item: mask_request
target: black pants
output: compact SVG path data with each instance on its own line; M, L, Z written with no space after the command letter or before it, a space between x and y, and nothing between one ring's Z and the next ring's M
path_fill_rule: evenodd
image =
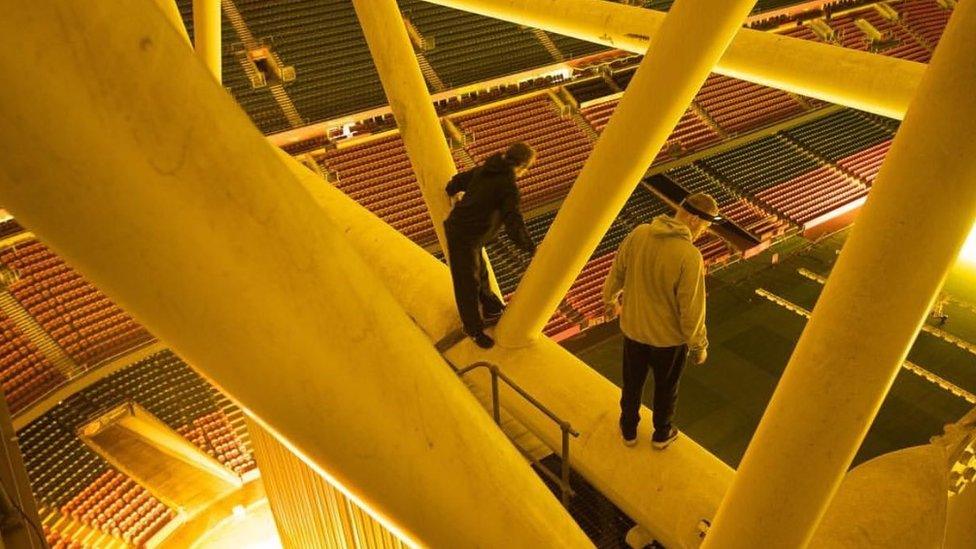
M628 438L636 436L642 392L650 368L653 372L654 378L653 419L655 431L664 437L670 430L676 404L680 378L687 356L687 345L659 348L634 341L625 336L623 351L623 379L622 396L620 401L621 411L620 423L623 434Z
M500 298L491 291L487 269L483 259L481 246L453 235L450 226L445 226L447 233L448 253L456 303L464 330L468 335L480 332L485 328L479 305L483 308L486 315L493 316L500 313L504 305Z

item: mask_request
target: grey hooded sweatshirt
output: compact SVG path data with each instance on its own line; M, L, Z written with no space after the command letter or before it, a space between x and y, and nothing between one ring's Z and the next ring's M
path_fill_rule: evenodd
M655 217L651 223L638 226L622 242L603 288L604 304L612 304L619 293L623 291L620 325L622 332L631 340L657 347L668 347L687 344L691 352L703 351L708 345L705 324L705 302L704 267L701 253L692 243L690 231L684 224L668 216Z

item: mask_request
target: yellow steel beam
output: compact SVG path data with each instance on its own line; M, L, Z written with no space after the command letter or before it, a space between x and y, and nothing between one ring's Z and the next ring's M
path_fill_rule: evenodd
M384 90L394 115L409 158L414 169L421 192L442 250L447 250L443 224L452 207L445 190L447 183L457 171L452 156L414 53L398 7L395 0L352 0Z
M536 255L522 279L511 304L503 315L497 329L497 340L502 345L513 347L524 345L538 337L546 323L663 145L754 4L755 0L677 0L632 80L565 200Z
M976 118L976 54L971 37L976 28L976 2L958 4L869 196L750 444L704 545L711 548L742 547L801 547L807 544L863 439L976 218L976 141L972 137L972 123Z
M454 161L421 71L396 0L353 0L353 5L359 19L374 62L413 169L442 251L448 255L443 224L453 207L445 191L446 184L457 171ZM486 255L482 257L488 267L490 280L494 291L501 295Z
M714 68L718 73L894 118L902 118L925 69L921 63L744 28L738 33ZM644 53L657 35L665 19L665 13L603 0L425 0L433 3L501 19L637 53ZM698 15L706 20L712 15L702 10Z
M813 537L810 546L820 549L847 549L895 547L930 548L941 547L946 528L946 507L948 496L948 480L945 449L939 445L929 444L889 452L859 465L847 473Z
M191 44L189 36L175 0L153 0L171 24L183 38L187 44Z
M222 82L221 27L221 0L193 0L193 21L195 49L197 54L214 76L218 82Z
M590 543L368 267L233 100L209 74L157 9L136 9L115 2L66 1L8 5L0 22L0 36L17 46L18 54L0 59L3 73L57 75L56 80L14 79L0 88L0 121L4 154L0 158L0 201L56 251L136 317L304 461L411 543L438 547L483 546L586 546ZM94 36L103 55L99 63L78 63L78 44L89 44Z
M698 527L702 519L712 518L733 474L731 469L688 437L682 437L665 452L652 452L649 446L651 420L648 408L642 408L641 443L635 450L622 445L616 420L620 389L557 344L544 337L531 345L513 351L497 346L485 352L467 340L448 350L446 357L459 367L485 360L497 363L505 374L582 434L570 442L570 465L627 514L668 547L697 547L700 542ZM439 261L334 187L321 184L321 180L297 161L280 152L292 170L305 184L314 200L325 210L431 341L438 341L456 328L449 270ZM561 446L560 431L554 422L519 396L502 387L501 405L556 452ZM489 386L485 376L469 378L488 394Z

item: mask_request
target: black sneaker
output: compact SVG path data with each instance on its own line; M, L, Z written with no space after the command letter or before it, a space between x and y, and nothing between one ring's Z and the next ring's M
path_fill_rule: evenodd
M505 309L505 304L494 295L489 298L483 298L482 305L483 316L487 325L492 325L497 324Z
M671 426L669 432L665 435L660 435L656 430L652 437L652 447L657 450L664 450L677 438L679 433L677 429Z
M504 311L503 310L493 314L486 313L484 316L484 322L486 326L495 326L499 321Z
M621 437L623 442L625 446L630 447L634 447L637 443L637 436L636 429L633 430L633 432L629 432L625 429L622 424L618 422L620 429Z
M631 438L628 438L627 435L621 432L622 440L624 445L628 447L632 447L636 445L638 441L636 434Z
M489 336L482 331L472 334L467 335L474 341L476 345L483 349L491 349L494 345L494 340Z

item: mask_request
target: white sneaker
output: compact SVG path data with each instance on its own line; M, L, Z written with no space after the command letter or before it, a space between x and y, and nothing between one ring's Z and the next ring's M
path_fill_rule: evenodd
M663 450L667 448L677 438L679 433L677 429L672 426L668 435L666 439L662 440L657 440L652 437L652 447L657 450Z
M638 441L636 434L633 439L629 439L624 435L622 427L620 433L624 445L628 447L632 447L636 445Z

